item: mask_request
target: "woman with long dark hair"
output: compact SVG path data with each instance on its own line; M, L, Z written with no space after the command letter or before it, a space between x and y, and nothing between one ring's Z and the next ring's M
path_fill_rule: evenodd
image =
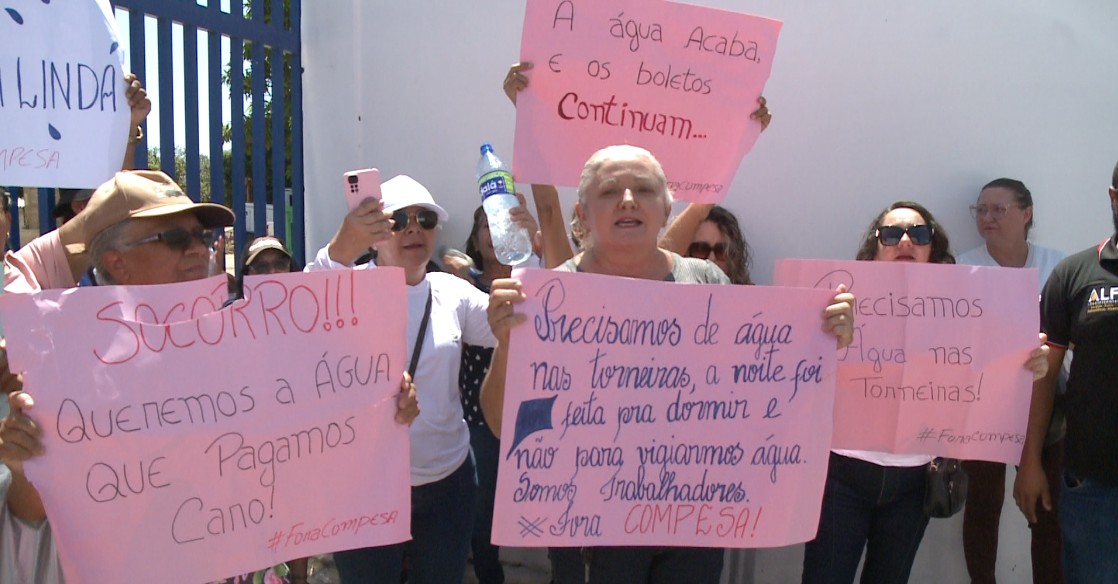
M929 520L923 509L927 466L933 457L929 455L847 450L833 450L830 456L817 537L806 544L802 580L804 584L848 584L853 582L864 550L865 555L861 583L901 584L908 581L915 557ZM856 256L856 260L953 264L956 260L951 252L947 233L927 208L913 201L897 201L883 210L870 222ZM1047 370L1047 350L1041 339L1042 347L1033 352L1026 364L1038 378Z

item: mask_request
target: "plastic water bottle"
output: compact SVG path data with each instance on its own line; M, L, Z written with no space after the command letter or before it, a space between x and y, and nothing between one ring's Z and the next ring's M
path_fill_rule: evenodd
M479 187L483 205L489 224L491 237L497 259L505 265L516 265L528 259L532 252L531 240L527 230L513 222L509 211L520 204L516 196L512 176L504 165L494 153L491 144L482 144L481 155L477 168Z

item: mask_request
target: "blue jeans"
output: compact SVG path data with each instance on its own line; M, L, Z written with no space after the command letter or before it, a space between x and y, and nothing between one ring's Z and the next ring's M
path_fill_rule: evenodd
M672 584L684 582L691 584L718 584L722 572L724 552L722 548L676 547L589 547L589 584ZM552 565L552 583L557 584L584 584L584 566L581 548L549 548L549 555Z
M492 525L500 448L500 442L486 426L470 426L471 446L477 467L478 489L478 502L471 544L475 576L480 584L504 584L505 577L499 557L499 547L491 544Z
M861 580L862 584L879 583L898 584L908 580L916 553L928 522L923 510L926 466L908 467L886 467L860 460L831 453L817 537L806 545L802 580L804 584L826 583L847 584L853 582L864 547L866 554Z
M405 557L407 561L408 582L412 584L442 584L463 582L475 510L477 491L476 476L472 457L467 457L463 464L450 475L438 481L411 488L412 519L411 523L412 540L399 544L335 552L334 557L342 581L347 584L400 584Z
M1060 496L1059 520L1063 542L1063 559L1065 580L1068 584L1118 582L1118 486L1108 486L1089 479L1080 479L1071 471L1065 470Z

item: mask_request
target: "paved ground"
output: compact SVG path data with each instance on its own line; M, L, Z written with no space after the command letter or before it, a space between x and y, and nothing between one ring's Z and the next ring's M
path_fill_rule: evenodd
M513 548L503 548L501 552L502 560L505 570L506 584L548 584L550 572L545 549ZM342 584L330 556L326 555L313 558L310 568L310 575L309 584ZM472 564L467 566L467 573L463 584L478 584L474 576Z
M506 577L505 584L548 584L550 577L550 571L545 548L501 548L501 558ZM471 563L467 568L467 573L464 584L477 584Z

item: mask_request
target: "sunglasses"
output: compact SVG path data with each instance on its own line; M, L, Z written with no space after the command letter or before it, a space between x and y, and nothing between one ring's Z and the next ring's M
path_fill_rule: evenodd
M186 251L198 240L206 249L212 248L215 240L213 231L201 227L192 231L182 228L173 228L147 237L123 246L127 249L154 242L161 242L173 250Z
M927 225L914 225L909 227L893 226L881 226L876 231L876 235L879 242L884 246L891 247L899 244L903 236L907 234L912 244L919 246L927 245L931 243L933 233L933 229Z
M439 219L438 215L435 211L427 209L422 209L410 214L404 210L398 210L393 213L391 217L393 222L392 231L399 232L407 228L412 217L413 217L419 227L425 230L430 230L435 228L438 224Z
M724 261L726 257L727 247L724 242L720 242L712 246L712 245L704 241L697 241L690 244L685 255L689 257L701 259L708 259L712 252L717 260Z
M282 273L290 272L292 264L290 259L284 258L269 262L262 260L255 261L247 266L247 271L252 274L259 274Z

